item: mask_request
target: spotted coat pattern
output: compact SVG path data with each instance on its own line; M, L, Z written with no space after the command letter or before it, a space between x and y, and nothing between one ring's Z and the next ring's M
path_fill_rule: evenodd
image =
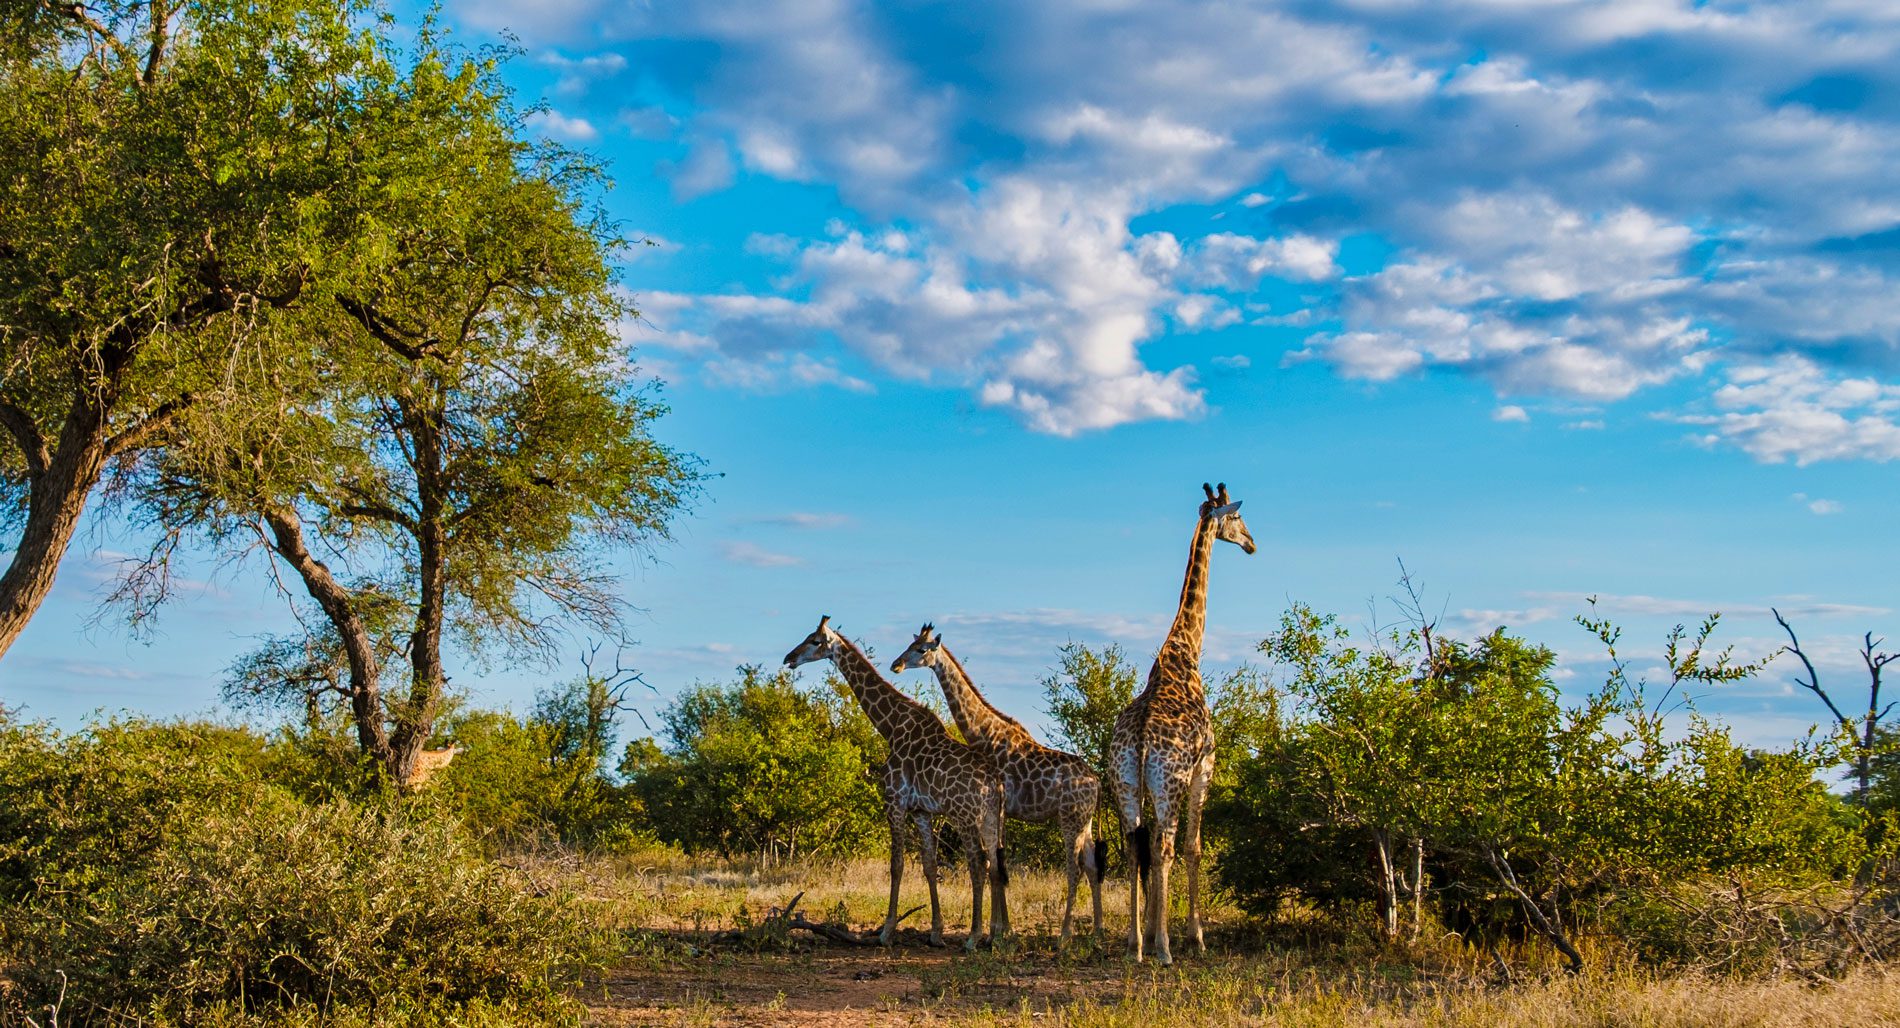
M1167 921L1169 881L1177 828L1181 828L1181 849L1189 874L1188 936L1199 951L1205 951L1199 906L1202 809L1214 769L1215 742L1199 668L1205 629L1206 594L1211 551L1217 538L1233 542L1252 554L1255 546L1223 482L1218 492L1204 484L1207 499L1200 507L1175 620L1155 660L1145 688L1117 718L1112 739L1110 764L1118 809L1138 864L1129 881L1129 951L1140 961L1146 936L1158 963L1172 963Z
M975 949L983 933L983 896L986 871L991 887L990 927L992 939L1000 940L1009 934L1006 895L1007 873L1002 856L1004 796L1001 776L984 753L953 738L935 714L882 678L860 648L829 626L827 615L814 632L784 658L788 668L827 658L833 663L870 721L888 745L889 758L879 777L891 834L891 880L887 916L879 938L888 946L895 934L908 821L915 821L921 834L923 867L932 903L931 942L942 944L943 922L937 891L938 866L935 824L940 821L955 826L963 840L971 876L972 904L971 931L965 948Z
M1065 944L1072 935L1073 906L1078 882L1086 874L1092 891L1095 934L1099 940L1102 921L1101 890L1101 855L1093 842L1093 822L1100 794L1100 779L1084 758L1040 744L1023 725L994 707L982 694L932 626L927 623L890 668L895 675L913 667L926 667L934 671L954 719L965 739L988 754L1003 776L1006 816L1032 822L1056 824L1065 841L1068 882L1060 939Z

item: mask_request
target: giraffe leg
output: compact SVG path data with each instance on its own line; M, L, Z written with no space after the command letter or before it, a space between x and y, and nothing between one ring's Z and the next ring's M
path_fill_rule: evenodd
M1170 874L1175 848L1175 837L1179 816L1171 799L1157 795L1153 840L1153 864L1150 874L1151 886L1148 895L1148 924L1151 948L1157 962L1165 966L1172 963L1168 926L1170 899Z
M943 946L943 918L939 902L938 880L939 874L938 841L931 818L927 815L919 815L916 820L920 832L922 865L929 892L932 916L930 941L933 946Z
M1155 860L1151 874L1153 885L1149 900L1149 921L1152 951L1157 962L1164 966L1171 965L1172 959L1168 927L1171 868L1175 847L1173 825L1163 827L1156 847Z
M1147 865L1147 833L1150 827L1142 822L1139 776L1140 771L1133 746L1117 738L1111 771L1120 823L1127 836L1128 906L1129 912L1128 953L1136 962L1143 960L1143 942L1141 897Z
M1199 907L1200 892L1201 818L1203 806L1211 781L1215 759L1211 753L1193 777L1188 795L1183 828L1182 850L1188 873L1188 918L1186 932L1197 954L1205 954L1204 936Z
M879 934L880 943L886 947L890 946L894 938L904 860L905 833L905 822L903 813L891 807L887 812L891 832L890 849L890 886L886 920Z
M1066 866L1067 876L1067 888L1061 929L1058 942L1058 949L1064 948L1071 938L1073 909L1079 879L1082 875L1085 850L1089 844L1087 823L1076 824L1073 817L1065 815L1062 826L1063 835L1067 842Z
M1099 949L1103 934L1103 889L1106 870L1107 844L1106 840L1093 839L1094 827L1092 818L1084 824L1090 846L1085 855L1090 860L1089 868L1093 915L1092 930L1093 938Z
M983 941L984 933L983 903L984 899L984 882L987 861L982 851L982 841L973 824L963 828L964 850L970 877L972 896L972 912L969 932L965 945L966 951L975 951Z
M992 816L985 817L984 846L990 863L991 895L990 933L993 947L1002 946L1011 933L1007 902L1008 868L1003 842L1003 815L1001 797L999 796Z

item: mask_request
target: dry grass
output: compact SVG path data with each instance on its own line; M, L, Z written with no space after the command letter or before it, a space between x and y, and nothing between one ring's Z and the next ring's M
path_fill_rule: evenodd
M887 884L884 860L762 866L693 859L658 850L620 859L528 861L531 876L558 876L593 897L606 917L641 939L640 953L585 994L592 1024L813 1025L931 1024L1104 1026L1240 1025L1381 1028L1405 1026L1518 1026L1522 1028L1900 1025L1900 976L1866 970L1836 982L1667 976L1634 969L1608 952L1589 952L1593 969L1575 978L1563 975L1543 947L1529 946L1507 952L1517 984L1501 986L1489 958L1447 937L1383 951L1364 940L1296 922L1255 929L1217 899L1210 912L1209 954L1183 957L1172 969L1130 962L1121 955L1126 919L1126 882L1111 878L1105 891L1108 945L1099 951L1085 941L1062 954L1054 947L1065 883L1059 873L1019 870L1012 878L1012 915L1020 937L1008 952L965 955L956 945L967 926L968 884L961 868L946 868L942 892L951 949L926 948L915 931L891 951L776 938L758 952L708 943L714 931L757 920L801 891L808 914L873 929L883 916ZM915 859L908 863L903 906L927 902ZM1079 930L1088 930L1086 885L1078 896ZM927 928L927 910L905 924Z

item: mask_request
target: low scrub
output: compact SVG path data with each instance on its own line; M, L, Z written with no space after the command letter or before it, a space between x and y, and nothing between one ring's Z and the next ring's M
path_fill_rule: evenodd
M127 726L65 738L30 728L13 728L0 757L0 793L15 793L24 781L57 784L63 764L78 764L92 773L68 777L59 815L29 805L24 820L38 835L15 835L3 855L5 898L0 901L0 1009L0 1024L59 1008L59 1024L120 1023L228 1024L298 1022L541 1024L571 1020L576 1008L564 994L582 972L611 956L611 942L572 900L532 894L505 868L488 860L456 820L386 797L307 802L285 788L231 775L220 800L188 783L169 799L145 791L145 777L127 751L148 750L159 764L187 726ZM0 795L0 810L21 822L16 796ZM153 802L142 810L123 806L138 796Z

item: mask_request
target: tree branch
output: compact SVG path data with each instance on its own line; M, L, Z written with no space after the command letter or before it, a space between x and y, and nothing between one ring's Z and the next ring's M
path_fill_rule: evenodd
M187 395L162 403L144 419L111 437L107 442L106 451L108 455L117 455L145 445L156 435L177 419L180 414L192 404L193 398Z
M338 511L346 516L368 518L388 522L413 533L417 529L413 520L406 515L387 504L371 502L343 504Z
M170 12L167 7L166 0L150 0L149 13L151 24L151 38L142 78L142 85L149 88L155 83L158 70L165 56L168 38Z
M109 30L86 12L85 5L79 2L60 3L55 0L44 0L42 7L49 12L65 18L110 48L119 59L129 65L136 67L138 63L137 55Z
M338 297L338 304L375 338L389 348L410 361L418 361L433 354L437 342L431 338L424 338L419 342L409 341L423 336L420 331L408 331L363 302L347 297Z
M1801 648L1795 633L1788 621L1775 608L1770 611L1791 640L1789 645L1783 647L1783 652L1793 653L1801 662L1807 671L1808 678L1805 682L1796 676L1795 683L1813 692L1818 696L1841 725L1851 730L1854 722L1843 714L1828 695L1818 684L1818 675L1810 659Z
M51 460L45 440L32 418L23 409L0 400L0 427L13 437L25 456L30 476L37 476L45 472Z

